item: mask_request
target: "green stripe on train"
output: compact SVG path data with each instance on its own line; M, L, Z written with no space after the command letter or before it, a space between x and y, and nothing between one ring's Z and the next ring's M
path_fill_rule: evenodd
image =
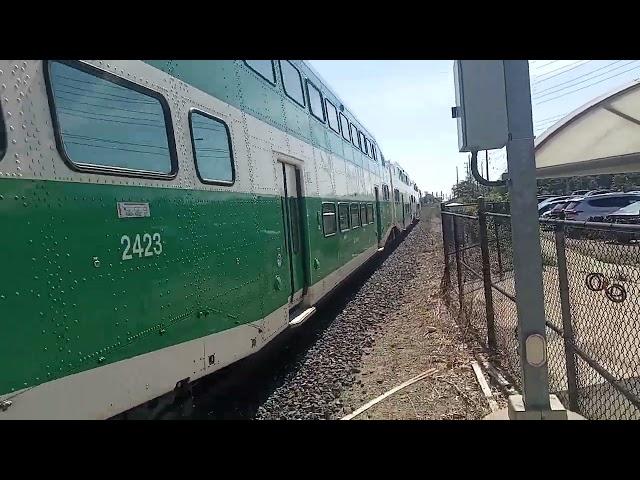
M284 241L280 197L166 188L10 179L0 180L0 215L3 233L0 237L0 262L4 274L0 278L0 365L0 393L6 393L214 333L257 320L286 303L290 288L287 254ZM308 282L314 284L376 242L375 223L348 233L324 238L318 222L322 199L306 198L305 236L309 255ZM149 202L150 218L118 218L117 202ZM278 268L277 253L282 253L282 265ZM276 289L276 275L282 280L280 289Z

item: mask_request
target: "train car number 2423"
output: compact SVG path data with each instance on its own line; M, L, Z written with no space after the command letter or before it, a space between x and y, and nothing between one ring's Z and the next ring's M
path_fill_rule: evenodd
M155 255L159 255L163 252L163 247L160 233L155 233L152 235L148 233L144 233L142 234L136 234L135 237L126 235L121 236L121 244L124 248L122 255L122 260L131 260L135 254L140 258L145 257L150 257Z

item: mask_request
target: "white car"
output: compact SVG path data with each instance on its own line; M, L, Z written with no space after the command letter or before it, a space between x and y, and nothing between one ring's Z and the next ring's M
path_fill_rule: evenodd
M576 221L601 221L607 216L618 210L631 204L640 201L640 194L620 193L611 193L607 194L595 195L574 200L569 202L563 210L566 219Z

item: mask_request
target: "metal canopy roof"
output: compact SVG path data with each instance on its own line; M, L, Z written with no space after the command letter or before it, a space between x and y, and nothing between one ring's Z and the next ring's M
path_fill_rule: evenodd
M547 130L535 140L536 169L538 178L604 174L640 171L640 79L589 102L568 115Z

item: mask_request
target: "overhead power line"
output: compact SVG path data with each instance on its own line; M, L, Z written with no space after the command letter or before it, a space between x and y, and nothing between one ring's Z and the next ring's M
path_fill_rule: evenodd
M561 88L539 95L534 96L534 99L542 98L553 94L558 93L572 87L592 80L600 77L607 74L631 64L638 63L638 61L631 61L626 63L610 69L599 74L576 82ZM589 75L584 75L572 80L576 80L585 77Z
M535 104L539 105L543 104L565 96L585 89L603 82L610 79L618 77L626 73L636 70L640 68L640 66L634 66L634 67L624 71L592 83L576 89L565 93L558 96L547 99Z

